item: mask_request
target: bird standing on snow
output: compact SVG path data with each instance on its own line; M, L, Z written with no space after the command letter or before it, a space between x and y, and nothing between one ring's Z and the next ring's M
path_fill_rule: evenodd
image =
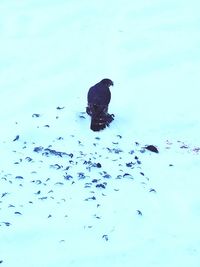
M91 116L91 126L90 128L94 131L98 131L103 129L111 123L113 119L114 115L112 115L108 114L108 106L110 102L111 98L111 93L109 88L114 85L113 81L109 79L104 79L100 81L100 82L93 86L89 89L87 97L88 105L86 109L87 114Z

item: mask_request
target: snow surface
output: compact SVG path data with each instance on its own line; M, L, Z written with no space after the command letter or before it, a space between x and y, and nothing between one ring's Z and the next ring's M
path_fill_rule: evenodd
M24 0L1 0L0 5L0 60L0 108L1 116L0 149L1 153L0 172L0 265L7 267L20 266L38 267L71 266L77 267L120 266L198 267L200 263L200 238L199 234L200 216L199 175L200 132L199 109L200 38L199 31L199 1L168 0L136 1L118 0L102 1ZM99 133L94 133L89 129L90 119L85 112L87 89L104 78L111 78L115 84L112 90L112 101L109 108L110 112L115 114L115 120L110 127ZM143 148L147 145L155 145L159 151L158 155Z

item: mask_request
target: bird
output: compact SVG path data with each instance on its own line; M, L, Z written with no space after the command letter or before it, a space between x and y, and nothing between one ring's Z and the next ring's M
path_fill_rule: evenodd
M111 100L111 95L110 86L114 86L114 82L110 79L106 78L104 79L103 79L99 82L91 87L88 92L87 97L88 107L87 105L86 110L87 114L91 116L91 122L90 129L94 131L99 131L105 128L113 121L114 117L114 115L108 113L108 107Z

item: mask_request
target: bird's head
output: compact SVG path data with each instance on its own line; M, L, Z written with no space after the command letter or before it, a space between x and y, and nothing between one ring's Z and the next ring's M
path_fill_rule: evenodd
M101 83L109 87L114 85L114 82L111 80L107 78L106 78L102 80L101 79Z

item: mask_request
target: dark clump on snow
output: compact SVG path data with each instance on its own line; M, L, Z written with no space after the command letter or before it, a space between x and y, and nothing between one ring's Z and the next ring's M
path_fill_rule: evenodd
M149 150L150 151L155 153L159 153L158 149L153 145L148 145L144 147L146 148L145 149Z
M47 156L53 155L56 156L61 157L65 156L69 156L71 159L73 156L73 154L71 153L62 152L54 150L49 148L45 148L41 146L37 147L35 147L33 151L38 153L41 152L42 152L42 155Z

